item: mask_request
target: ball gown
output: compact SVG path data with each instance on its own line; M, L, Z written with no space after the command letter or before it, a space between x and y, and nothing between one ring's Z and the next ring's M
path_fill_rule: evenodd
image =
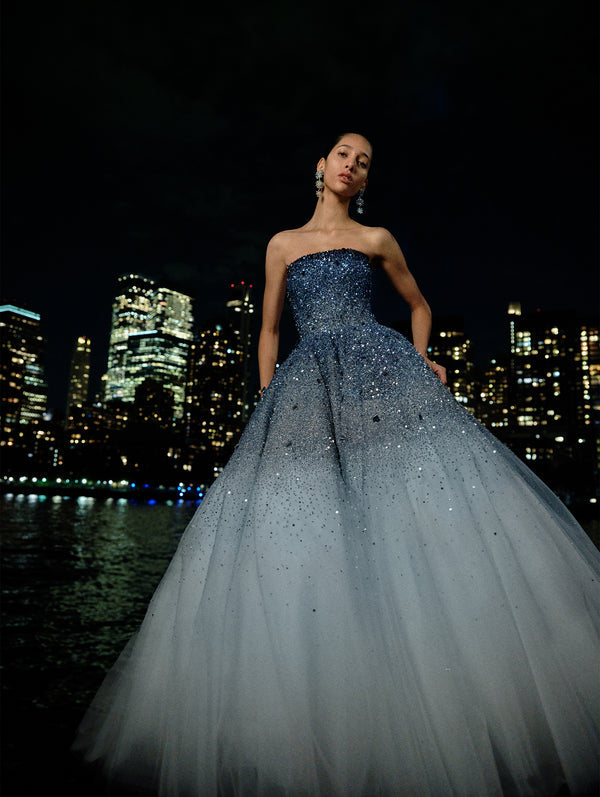
M367 255L349 248L304 255L288 266L287 289L300 340L278 370L251 418L230 461L203 499L152 599L143 623L107 676L81 724L74 747L89 761L101 762L107 780L168 797L374 797L551 797L566 783L573 796L589 793L597 782L600 705L599 587L600 555L581 528L551 490L459 404L405 337L376 321L371 308L371 267Z

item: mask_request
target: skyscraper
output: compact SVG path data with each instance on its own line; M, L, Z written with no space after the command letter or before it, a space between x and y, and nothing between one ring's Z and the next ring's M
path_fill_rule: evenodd
M509 386L508 367L505 356L493 358L485 369L480 381L479 407L477 417L481 422L497 434L502 429L509 426L509 405L508 396Z
M540 311L524 313L511 312L512 303L509 308L510 338L510 385L511 417L513 427L546 427L550 434L562 435L566 427L576 421L578 401L582 379L581 363L577 358L580 348L580 327L574 312Z
M500 437L523 459L535 466L542 477L549 481L554 471L561 472L561 486L566 500L571 493L590 491L598 465L598 439L600 363L598 359L598 326L579 319L574 311L539 311L523 313L518 302L509 305L510 360L507 396L508 425L500 431Z
M229 299L226 304L227 314L223 317L205 323L197 334L191 357L186 404L186 435L190 453L204 459L205 463L217 471L225 464L246 423L250 408L249 390L250 328L252 315L254 310L251 298L252 286L242 282L231 286Z
M83 335L78 337L75 345L71 362L67 399L67 418L70 416L73 408L81 409L88 402L88 396L90 372L91 342L89 337Z
M230 285L230 298L227 303L228 314L230 327L233 334L233 356L237 358L239 369L239 375L237 401L241 411L241 418L243 425L247 421L250 408L249 395L251 343L251 326L254 306L251 300L253 286L243 281Z
M578 420L584 426L593 426L598 427L600 423L600 360L599 327L597 322L583 321L579 327L579 350L575 356L580 365L582 375L578 405Z
M475 375L475 368L472 359L471 342L464 329L464 318L460 316L439 316L434 319L434 323L428 347L428 356L433 360L443 365L447 370L447 384L457 401L464 405L471 413L477 414L479 403L478 388Z
M192 298L186 295L164 287L157 287L153 281L136 275L129 275L119 279L120 294L114 300L105 397L107 402L118 400L134 402L137 387L147 379L153 379L173 394L172 419L176 421L182 418L185 398L185 388L190 346L193 339Z
M130 390L128 386L127 362L128 356L128 341L131 335L146 331L154 294L154 282L138 275L129 274L118 278L119 292L113 301L107 372L105 383L105 400L109 402L115 399L133 400L135 386Z
M12 439L16 427L21 424L37 424L42 420L47 404L47 390L44 375L44 358L45 342L41 333L40 314L8 304L0 305L0 345L1 355L0 378L0 419L4 441Z

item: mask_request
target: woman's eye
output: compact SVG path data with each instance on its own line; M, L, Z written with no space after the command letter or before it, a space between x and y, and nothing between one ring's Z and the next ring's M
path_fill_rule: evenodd
M347 153L343 151L340 151L338 154L342 157L347 157Z

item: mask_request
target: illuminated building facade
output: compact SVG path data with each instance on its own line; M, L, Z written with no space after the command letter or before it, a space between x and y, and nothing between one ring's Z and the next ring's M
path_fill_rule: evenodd
M143 332L147 329L154 293L154 282L137 274L118 277L119 292L113 301L107 371L105 383L105 400L109 402L118 399L125 399L128 381L127 377L128 341L132 334Z
M479 383L479 406L477 417L486 426L496 433L509 426L509 370L507 358L498 357L491 360L485 369Z
M45 343L42 334L39 314L8 304L0 305L0 347L1 355L0 378L0 414L3 440L6 442L14 437L16 427L23 424L37 424L41 422L47 406L47 390L44 375L44 361Z
M510 351L511 367L511 420L513 427L548 427L554 430L560 430L577 417L577 407L582 373L577 357L580 346L578 325L574 313L539 312L522 314L509 313L511 332L511 347Z
M479 410L479 392L472 355L472 347L470 339L466 336L464 328L464 319L459 316L441 316L435 319L428 347L428 357L442 365L447 369L447 384L455 398L472 413L477 415Z
M581 374L581 380L579 386L577 408L577 421L580 428L580 435L577 441L589 438L590 446L594 447L595 470L597 475L600 471L600 360L599 327L597 320L591 321L587 320L579 325L579 349L576 355Z
M231 284L230 289L230 297L227 303L228 316L230 328L233 334L232 341L232 353L238 364L238 389L235 400L239 408L241 422L244 426L248 419L250 408L249 390L250 376L251 338L251 327L254 310L254 306L252 302L252 291L253 285L243 282Z
M75 345L71 362L67 398L67 418L71 417L73 409L81 409L88 401L89 382L90 376L91 346L91 342L89 337L83 335L78 337Z
M598 427L600 423L600 361L599 328L598 323L586 321L579 326L579 351L575 354L581 370L580 393L578 403L578 420L581 425Z
M134 402L137 388L147 379L156 380L173 393L172 424L183 417L186 381L190 348L193 338L192 297L167 288L158 287L149 279L134 274L119 278L120 291L113 304L112 321L107 374L105 381L105 401L110 402Z
M191 458L200 458L210 465L215 472L219 471L228 459L247 421L250 409L249 386L249 368L251 333L251 319L254 309L251 299L252 286L239 283L231 286L229 299L227 303L227 316L207 323L199 331L193 346L188 381L188 392L186 402L186 431L187 443Z
M509 308L510 355L508 401L508 427L503 438L520 457L530 462L547 463L555 467L570 463L573 473L591 474L598 464L597 446L598 436L598 380L600 365L598 361L598 327L581 321L573 311L541 311L522 313L519 303L512 303Z

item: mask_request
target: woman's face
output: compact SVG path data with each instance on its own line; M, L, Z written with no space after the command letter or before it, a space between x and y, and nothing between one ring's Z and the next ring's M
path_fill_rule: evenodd
M372 146L361 134L345 134L332 149L326 159L322 158L316 168L324 170L324 183L335 193L353 196L363 187L367 185L367 177L372 155Z

